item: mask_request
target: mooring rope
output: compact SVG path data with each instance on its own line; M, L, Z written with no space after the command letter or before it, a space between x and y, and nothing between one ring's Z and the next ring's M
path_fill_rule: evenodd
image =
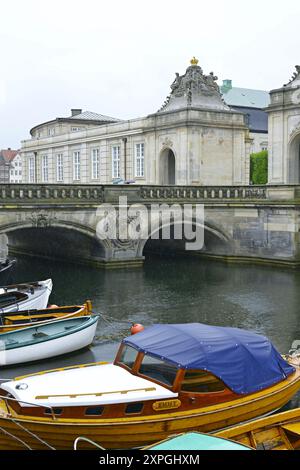
M9 419L26 432L30 435L35 438L41 443L43 444L51 450L57 450L49 444L44 440L42 439L38 436L32 432L28 430L25 426L21 425L22 424L18 422L11 417L9 417Z
M1 430L4 434L9 436L17 441L18 441L24 445L24 447L25 447L29 450L33 450L28 444L16 436L5 430L4 428L0 427L0 432Z

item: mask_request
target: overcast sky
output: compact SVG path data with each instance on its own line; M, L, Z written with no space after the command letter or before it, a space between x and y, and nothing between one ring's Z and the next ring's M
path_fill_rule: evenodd
M71 108L79 108L125 119L143 116L156 111L169 93L169 88L174 79L175 72L184 73L192 56L197 56L205 73L214 71L220 79L231 78L235 86L269 90L281 86L291 78L295 65L300 63L300 37L299 30L300 0L290 0L286 3L276 0L215 0L211 1L195 0L52 0L48 2L40 0L0 0L0 148L19 148L21 140L29 138L29 129L39 123L58 117L69 116Z

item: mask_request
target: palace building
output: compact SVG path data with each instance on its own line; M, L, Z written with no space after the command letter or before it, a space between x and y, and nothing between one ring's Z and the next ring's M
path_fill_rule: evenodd
M255 139L256 129L250 128L249 119L243 107L231 106L226 100L227 92L222 94L217 82L217 78L213 72L206 75L194 57L184 75L177 74L171 86L171 91L160 110L143 118L128 120L121 120L92 112L73 109L69 117L63 117L35 126L31 131L31 139L22 142L21 154L23 161L23 183L100 184L110 184L120 179L133 181L139 184L164 185L249 185L249 162Z
M271 100L270 104L267 110L269 117L268 121L269 129L269 184L300 184L300 66L296 66L296 70L289 83L281 87L270 92Z

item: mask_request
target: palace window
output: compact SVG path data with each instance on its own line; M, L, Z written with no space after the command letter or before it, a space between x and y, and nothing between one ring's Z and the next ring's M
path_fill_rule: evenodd
M116 146L112 147L112 177L113 179L120 178L120 146Z
M34 183L35 181L35 158L36 157L32 156L30 158L29 156L28 164L29 182L30 183Z
M92 179L99 179L100 175L100 154L99 149L93 149L92 152Z
M42 158L42 181L44 182L48 182L49 176L48 159L48 155L43 155Z
M79 181L80 179L81 170L80 159L80 151L76 151L74 152L73 153L73 178L75 181Z
M64 167L63 154L57 154L56 157L56 165L57 181L59 182L63 182L64 178Z
M135 145L135 176L138 177L144 177L144 143L140 143Z

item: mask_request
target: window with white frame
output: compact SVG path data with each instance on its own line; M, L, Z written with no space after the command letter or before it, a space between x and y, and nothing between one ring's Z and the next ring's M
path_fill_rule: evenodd
M112 149L112 177L113 179L120 178L120 146L113 146Z
M56 172L57 182L63 182L64 178L64 163L63 154L61 153L56 155Z
M80 162L80 151L77 151L73 152L73 180L78 181L80 180L81 167Z
M35 158L34 156L30 156L28 162L28 169L29 179L28 177L29 183L34 183L35 181Z
M42 181L44 182L48 182L49 178L49 174L48 159L48 155L43 155L42 158Z
M100 175L100 152L98 148L94 149L92 149L92 155L91 153L92 162L91 160L92 168L92 179L99 179Z
M144 143L140 143L135 145L135 176L138 177L144 177Z

